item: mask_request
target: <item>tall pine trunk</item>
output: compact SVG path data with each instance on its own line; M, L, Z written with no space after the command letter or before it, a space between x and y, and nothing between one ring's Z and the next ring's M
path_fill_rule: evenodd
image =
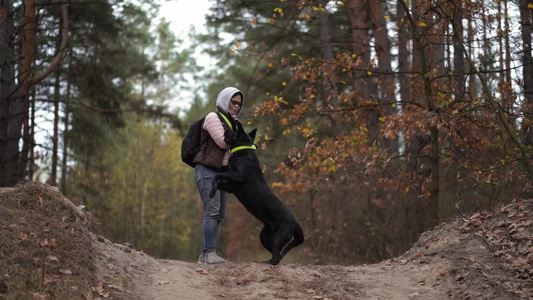
M520 0L520 15L522 27L521 31L523 42L522 60L523 64L523 79L524 101L523 108L525 117L522 123L522 131L526 137L526 145L530 145L533 146L533 68L532 45L533 21L533 9L527 6L532 2L525 0Z
M324 88L326 96L329 100L328 102L333 108L337 108L340 104L339 97L337 92L336 79L333 73L331 64L332 62L333 56L331 44L331 37L329 21L327 12L324 10L319 12L320 28L320 36L322 51L322 56L325 65L324 72ZM342 120L342 116L339 112L332 114L332 121L333 135L341 135L343 130ZM326 7L329 0L323 0L320 2L322 7Z
M0 187L8 185L6 180L8 174L7 170L9 158L7 151L7 144L8 140L7 131L9 119L10 104L12 103L14 88L14 53L12 36L14 31L12 15L12 5L11 0L0 0L0 53L3 53L0 57L0 130Z
M19 67L18 78L19 86L14 99L10 100L9 115L7 131L6 158L6 186L12 186L23 179L27 173L26 166L21 165L28 159L21 159L21 154L19 151L19 142L22 136L22 131L27 132L30 102L30 89L31 87L30 80L32 76L32 64L34 52L35 25L36 23L36 0L24 0L24 11L22 21L23 26L22 31L21 54L22 55ZM25 150L28 145L26 140L22 142Z
M50 74L60 62L68 41L68 9L66 3L62 4L63 32L60 50L56 55L46 70L37 76L33 76L32 64L34 59L34 47L36 20L36 11L37 7L36 0L24 0L23 6L21 52L21 56L18 71L18 89L9 94L7 98L2 97L2 108L0 112L5 116L1 133L3 150L0 164L3 168L1 185L11 187L28 176L28 160L30 148L34 146L31 138L32 134L29 127L30 97L31 87L39 82ZM11 10L10 1L3 0L0 4L0 14ZM6 68L6 79L14 82L14 75L10 75L12 69ZM19 152L19 143L22 137L23 145L22 152ZM5 22L8 27L13 22ZM14 50L9 49L8 56ZM10 84L8 82L7 86L9 91Z
M378 68L380 72L378 76L378 83L380 87L381 95L377 97L381 110L380 115L386 118L397 113L397 109L393 104L395 100L395 88L394 77L392 73L391 61L392 61L390 50L391 50L391 44L387 32L387 26L385 20L385 2L374 0L370 2L370 12L375 42L375 49L378 62ZM398 152L399 149L397 136L396 138L392 139L381 138L381 148L383 149L392 155ZM376 125L376 130L379 126L379 119Z

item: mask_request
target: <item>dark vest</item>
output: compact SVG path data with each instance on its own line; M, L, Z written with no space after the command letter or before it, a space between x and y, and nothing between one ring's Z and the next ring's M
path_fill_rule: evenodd
M201 147L199 153L195 156L194 162L209 167L219 169L222 167L223 160L225 155L228 150L221 149L215 142L210 135L208 131L202 128L201 135ZM225 120L219 115L222 124L225 131L232 130ZM227 120L231 122L234 119L226 116ZM232 124L234 129L236 124ZM221 112L217 112L218 115Z

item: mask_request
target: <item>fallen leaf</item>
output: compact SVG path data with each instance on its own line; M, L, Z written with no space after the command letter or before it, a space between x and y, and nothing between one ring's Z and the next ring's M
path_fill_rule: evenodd
M40 240L39 245L42 247L55 247L56 245L56 240L54 239L49 239L51 240L45 239L41 241Z
M50 261L57 262L59 262L59 259L57 257L50 255L46 258Z
M45 276L43 281L45 285L50 283L53 282L54 278L54 276L52 275L47 275Z
M108 293L104 293L103 281L99 281L95 287L94 286L94 290L99 294L97 295L101 296L105 298L108 298L109 294Z
M202 275L208 275L209 273L203 269L201 268L196 268L198 269L194 270Z
M525 259L521 257L516 257L516 258L512 260L512 263L514 267L521 267L527 265L527 263L526 259Z
M38 293L33 293L32 297L33 295L33 298L31 299L36 300L44 300L46 299L46 295L45 295Z
M28 239L28 235L26 233L22 232L19 233L19 238L22 240L26 240Z
M108 287L119 291L122 292L124 291L124 288L123 287L112 284L108 284Z
M418 258L423 255L421 254L423 253L418 252L414 254L413 255L411 258L411 260L413 260Z

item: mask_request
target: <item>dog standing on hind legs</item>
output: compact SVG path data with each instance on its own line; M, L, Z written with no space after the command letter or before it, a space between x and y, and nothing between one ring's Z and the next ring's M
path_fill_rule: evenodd
M245 133L240 123L236 132L227 132L225 138L231 149L232 154L229 159L229 172L219 174L215 177L210 195L212 198L218 189L233 193L248 211L265 225L260 233L260 240L263 246L272 254L272 258L267 262L273 265L277 265L283 257L293 248L300 245L304 242L303 230L290 211L271 190L266 181L255 151L254 141L257 129L252 130L249 134Z

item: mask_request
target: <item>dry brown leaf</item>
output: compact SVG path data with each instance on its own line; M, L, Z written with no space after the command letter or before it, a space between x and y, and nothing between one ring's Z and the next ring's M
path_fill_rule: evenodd
M95 287L94 286L94 290L101 296L104 294L104 290L103 283L104 285L103 281L99 281Z
M50 255L46 258L50 261L55 262L59 262L59 259L55 256Z
M60 270L59 271L59 272L65 275L71 275L73 274L72 271L71 271L67 269L62 269Z
M526 259L525 259L521 257L517 257L513 259L512 260L512 264L514 267L518 267L518 268L527 266L528 265Z
M36 300L44 300L46 299L46 295L45 295L38 293L33 293L32 297L34 297L31 299Z
M26 240L28 239L28 235L26 233L22 232L19 233L19 238L22 240Z
M45 285L50 283L53 282L54 278L54 276L52 275L47 275L45 276L43 281Z
M194 270L202 275L208 275L209 273L203 269L201 268L196 268L198 269Z
M112 284L108 284L108 287L119 291L122 292L124 291L124 288L123 287Z
M414 254L413 255L411 258L411 260L413 260L418 258L423 255L421 254L423 253L418 252Z

